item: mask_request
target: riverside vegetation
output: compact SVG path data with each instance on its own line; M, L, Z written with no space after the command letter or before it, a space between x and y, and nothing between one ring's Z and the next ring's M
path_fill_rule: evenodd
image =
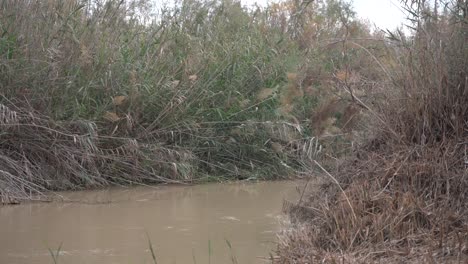
M319 3L293 1L274 5L265 9L245 9L236 1L182 1L171 7L151 7L152 1L43 1L1 1L0 76L1 80L0 119L0 195L4 202L38 198L48 190L67 190L102 187L113 184L183 183L211 180L287 178L303 170L303 164L319 150L318 134L344 120L334 109L346 105L331 97L332 87L344 72L341 38L346 34L350 38L371 37L367 26L355 19L349 4L339 1ZM356 68L372 64L364 49L351 49L347 58ZM314 117L314 109L330 97L333 101L329 116Z
M340 0L312 1L289 0L263 8L243 8L238 1L221 0L205 1L187 0L156 10L149 1L6 1L0 4L0 196L4 204L43 197L47 191L103 187L109 185L200 182L210 180L273 179L297 176L312 178L310 185L317 185L317 192L303 195L299 203L285 203L285 210L290 214L292 227L283 232L273 261L279 263L367 263L379 260L425 262L465 262L468 257L468 212L467 208L468 166L468 44L467 0L447 1L402 0L401 4L408 14L408 28L388 32L372 31L370 25L357 19L349 3Z

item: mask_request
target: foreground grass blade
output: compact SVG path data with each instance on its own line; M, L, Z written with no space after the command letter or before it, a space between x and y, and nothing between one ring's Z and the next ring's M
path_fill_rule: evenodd
M48 250L53 260L54 264L58 264L58 257L59 257L62 246L63 243L60 243L60 244L56 251L55 250L55 254L49 247Z
M225 241L230 251L231 255L231 262L234 264L238 264L238 263L237 259L234 254L231 242L227 239L225 239Z
M152 258L154 264L157 264L157 261L155 251L152 244L151 240L147 234L148 239L148 243Z

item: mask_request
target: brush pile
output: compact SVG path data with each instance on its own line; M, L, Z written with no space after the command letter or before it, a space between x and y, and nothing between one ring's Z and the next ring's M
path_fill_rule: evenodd
M289 211L294 227L291 231L285 231L278 248L279 263L371 263L375 262L400 263L467 263L468 259L468 74L468 22L466 1L454 1L447 4L444 15L439 15L440 1L431 11L424 3L408 1L406 8L411 12L416 34L408 40L398 33L391 33L389 45L394 55L394 62L385 70L391 77L391 85L385 86L368 119L374 126L366 133L366 140L356 148L352 156L347 158L333 173L324 173L324 181L318 194L312 195L305 205L290 206Z

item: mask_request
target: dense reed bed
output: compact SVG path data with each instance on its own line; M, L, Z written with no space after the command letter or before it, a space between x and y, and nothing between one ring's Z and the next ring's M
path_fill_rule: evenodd
M368 26L354 18L350 5L340 1L312 2L288 1L265 8L245 8L237 1L207 1L189 0L165 7L152 5L151 1L72 0L68 1L5 1L0 4L0 194L5 204L25 199L37 199L48 190L93 188L116 184L187 183L210 180L257 179L285 178L301 174L309 158L325 151L325 142L329 142L328 150L339 149L337 143L350 142L340 136L341 114L349 103L347 99L332 99L334 92L331 85L343 71L341 59L343 36L353 38L362 45L376 48L383 43L379 35L368 44L359 39L372 38ZM355 54L348 59L357 71L370 61L359 49L349 49ZM329 101L334 103L325 115L314 115L314 109ZM331 139L318 144L317 137L328 134Z

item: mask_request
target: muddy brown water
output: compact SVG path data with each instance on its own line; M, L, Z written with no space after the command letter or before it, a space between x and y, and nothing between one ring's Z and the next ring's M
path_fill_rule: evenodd
M282 198L297 199L296 187L299 182L282 181L276 182L213 184L190 186L173 186L114 188L107 190L60 193L67 199L80 202L63 203L59 202L10 206L0 207L0 263L16 264L23 263L33 264L54 263L48 249L55 250L62 244L57 263L69 264L98 263L153 263L148 243L148 236L154 248L158 264L223 263L233 263L232 256L241 264L269 263L265 260L274 247L277 239L276 234L280 227L283 217L281 213Z

